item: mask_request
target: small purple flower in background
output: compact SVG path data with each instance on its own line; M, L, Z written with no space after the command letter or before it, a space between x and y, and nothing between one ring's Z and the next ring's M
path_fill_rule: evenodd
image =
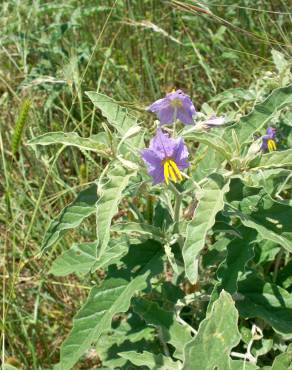
M266 131L266 134L262 136L262 141L261 150L266 151L268 150L269 152L277 150L276 149L275 137L276 135L276 129L272 127L268 127Z
M219 126L225 123L225 118L226 117L222 116L217 117L217 116L213 114L212 116L205 121L204 120L203 124L208 126L210 127L215 126Z
M154 112L157 116L159 120L161 125L174 123L173 122L177 119L186 125L194 124L193 117L192 117L196 112L195 108L189 96L185 94L182 90L179 90L166 94L165 98L160 99L156 101L147 108L148 111Z
M182 138L174 139L163 133L159 127L156 134L150 141L150 147L141 151L141 156L148 169L148 173L153 179L154 184L162 183L164 181L169 185L169 179L175 182L182 180L182 175L180 171L190 166L187 160L189 154Z

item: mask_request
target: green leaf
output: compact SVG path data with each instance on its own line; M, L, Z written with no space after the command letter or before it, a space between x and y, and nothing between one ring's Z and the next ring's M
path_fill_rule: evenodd
M53 220L50 224L48 229L44 237L42 247L42 251L48 248L52 245L66 233L70 229L75 228L80 225L83 220L88 217L95 212L96 208L96 204L98 199L97 194L97 187L95 183L88 188L80 192L75 200L70 204L64 208L56 220Z
M156 355L146 351L141 352L143 353L138 353L133 351L129 351L127 352L123 352L119 353L120 356L128 360L137 366L146 366L151 370L178 370L180 369L179 362L175 362L169 358L164 356L161 354Z
M163 254L163 250L161 244L153 240L148 240L142 243L134 245L130 245L127 255L123 257L122 261L125 267L128 271L131 276L139 274L144 274L149 269L151 276L159 274L163 271L163 262L162 258Z
M137 125L137 120L134 116L130 115L126 109L122 107L116 102L111 98L105 95L96 92L92 92L88 91L86 94L90 99L94 105L96 107L101 110L102 114L107 120L120 134L122 136L126 135L128 131Z
M183 368L183 370L192 370L197 369L212 370L216 367L220 370L227 370L231 369L230 351L240 342L240 335L237 327L238 317L238 313L235 308L234 303L230 295L226 292L222 291L219 298L214 304L211 311L201 323L197 335L190 342L186 344L184 353L185 357Z
M252 168L256 167L257 169L260 168L284 167L288 166L292 166L292 149L288 149L288 150L281 151L277 151L261 155L252 160L249 164L249 167Z
M292 259L290 259L288 263L282 268L278 275L277 280L277 284L282 286L286 289L291 290L292 284Z
M104 281L101 286L97 286L92 289L86 303L77 314L73 321L73 328L66 339L63 343L61 349L61 370L71 369L72 367L84 353L99 337L105 331L110 330L113 316L119 313L128 311L131 299L136 292L144 289L147 285L147 278L149 271L143 275L139 275L130 282L119 278L115 279L111 278Z
M192 220L188 224L186 232L186 239L182 250L186 273L187 278L189 279L191 283L195 283L197 279L196 266L196 260L200 252L204 246L207 233L212 227L214 225L216 214L223 208L224 204L223 198L225 193L229 192L229 182L225 182L223 178L218 174L214 174L214 176L210 176L207 183L204 187Z
M264 238L272 241L281 245L290 252L292 252L292 231L291 226L292 210L291 206L273 201L268 195L263 195L260 193L255 195L247 196L241 201L235 201L231 203L233 207L227 208L229 214L240 218L241 222L246 226L255 229Z
M276 285L264 281L252 274L246 279L238 283L238 290L242 298L237 301L236 304L241 316L245 318L252 318L256 317L264 320L278 332L292 337L292 323L291 319L292 315L292 294L287 292L286 290Z
M156 350L159 345L158 339L156 337L155 329L147 327L143 319L139 318L139 316L131 311L126 320L124 317L116 320L112 323L112 329L109 331L102 334L96 344L96 349L98 356L101 360L103 365L107 366L111 369L118 369L123 368L128 361L119 356L118 353L128 351L142 352L144 349L151 352Z
M231 363L231 369L234 370L255 370L260 368L258 366L251 363L247 361L239 360L232 360Z
M89 272L94 265L94 269L104 269L109 265L117 263L123 255L125 255L128 249L128 242L121 238L117 238L109 242L109 247L102 256L100 260L97 260L96 253L98 241L90 243L75 244L67 251L66 251L53 262L50 272L51 273L57 276L65 276L72 273L81 274L85 274Z
M275 114L277 112L292 102L292 85L277 89L272 92L263 103L257 104L251 113L241 118L240 122L232 127L232 129L235 129L236 133L241 144L246 144L252 140L252 135L256 132L261 130L264 126ZM227 129L225 132L224 137L226 141L230 140L230 130Z
M154 226L144 223L132 222L128 222L126 223L116 223L111 227L111 231L113 231L124 234L133 235L139 235L153 239L159 241L163 241L164 237L164 236L160 229Z
M224 157L215 150L201 143L196 151L196 155L194 159L191 164L191 173L194 180L198 182L213 173L219 168L221 167L224 161Z
M71 273L84 274L88 273L96 260L96 252L98 241L95 242L78 244L74 244L70 249L66 251L53 262L50 272L51 273L57 276L65 276Z
M28 142L28 145L43 145L62 144L68 146L74 146L79 148L83 150L88 150L93 151L106 158L109 158L110 154L110 151L106 145L98 140L98 137L94 135L90 137L86 138L80 137L77 133L73 132L63 133L65 132L50 132L39 136L32 139Z
M247 186L254 187L260 187L264 188L267 193L273 196L280 190L285 190L286 188L283 184L290 186L292 180L291 177L292 171L287 169L279 168L273 169L259 169L256 171L251 171L247 172L242 176L242 180Z
M228 143L221 137L217 135L210 132L196 130L196 128L190 128L192 129L187 128L182 132L182 136L186 139L191 139L207 145L209 146L221 154L224 158L228 160L231 159L232 155L232 149Z
M183 360L183 349L186 343L190 341L192 337L188 329L177 322L173 312L167 311L159 306L156 302L149 301L144 299L138 299L138 298L133 301L133 305L134 311L138 314L143 317L147 324L157 327L161 328L161 332L163 339L166 343L170 343L176 350L173 356L179 359Z
M292 344L290 344L286 352L281 354L276 357L271 368L271 370L292 370Z
M116 166L109 172L108 176L109 180L102 188L101 195L99 200L97 204L97 211L96 215L97 229L99 241L98 257L100 258L105 251L107 247L110 237L110 229L111 223L113 216L117 213L118 209L119 202L121 201L123 191L129 183L129 180L133 173L127 173L125 169Z
M231 242L227 247L227 254L226 259L220 266L218 270L217 275L220 280L220 288L225 290L232 294L237 291L237 282L244 273L246 263L254 256L253 245L255 241L256 233L254 230L242 227L240 231L242 235L242 239L237 238L231 241Z

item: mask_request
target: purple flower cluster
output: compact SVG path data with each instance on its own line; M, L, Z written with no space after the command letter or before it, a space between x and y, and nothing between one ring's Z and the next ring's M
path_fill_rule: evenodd
M148 173L153 179L153 183L157 184L165 181L167 185L171 179L174 183L183 179L181 171L190 165L187 161L188 155L187 147L185 146L183 138L179 138L175 139L170 137L162 132L161 128L158 128L155 136L150 141L150 147L141 151L141 156L147 167ZM185 94L181 89L167 94L165 97L156 101L146 109L156 114L160 122L160 125L171 124L178 120L187 125L195 125L193 117L197 112L189 96ZM208 127L222 125L224 122L224 117L217 117L213 115L203 123Z

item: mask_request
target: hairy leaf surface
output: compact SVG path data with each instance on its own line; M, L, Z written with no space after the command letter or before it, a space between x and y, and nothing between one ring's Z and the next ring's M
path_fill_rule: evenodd
M181 360L183 357L183 351L184 345L192 339L192 337L188 328L178 323L173 313L162 308L160 308L156 302L152 302L144 299L135 299L133 303L134 311L141 316L149 324L161 328L162 334L164 341L171 344L176 350L173 356Z
M232 149L228 143L221 137L211 132L199 131L194 128L189 129L189 128L184 131L183 130L182 136L186 139L191 139L207 145L211 147L222 155L223 157L227 159L231 159L232 155Z
M259 194L248 196L241 201L232 203L236 208L236 210L232 209L227 210L229 213L240 218L241 222L246 226L255 229L262 237L278 243L290 252L292 252L292 231L291 227L292 211L292 207L288 205L276 202L267 195L262 195L260 192Z
M74 146L84 150L88 150L93 151L97 153L102 157L109 158L110 152L105 144L100 142L95 135L87 138L80 137L77 133L73 132L63 133L65 132L51 132L39 136L32 139L27 143L30 145L43 145L62 144L68 146Z
M281 88L275 90L268 96L266 100L261 103L256 105L253 111L247 115L241 118L240 122L236 126L232 126L235 130L239 140L240 144L245 144L251 140L254 133L261 130L264 126L273 116L276 112L283 108L287 105L292 103L292 85ZM230 136L230 131L226 130L224 137L227 141Z
M126 135L128 131L137 125L137 120L135 116L130 115L126 109L122 107L115 101L111 98L103 94L88 91L86 94L90 99L94 105L96 107L101 110L102 114L108 121L120 134L122 136Z
M184 354L185 358L183 368L183 370L192 370L197 369L212 370L216 367L220 370L225 370L232 369L231 365L230 352L239 342L241 338L237 326L238 318L238 314L231 296L227 292L223 291L220 294L219 298L214 304L210 313L207 313L207 317L201 322L197 335L190 342L186 344Z
M91 345L95 341L96 341L103 332L110 329L113 316L118 313L127 311L130 305L130 300L135 293L144 289L148 283L146 281L149 271L143 275L139 275L130 282L123 279L112 279L105 280L101 286L97 286L92 289L86 303L77 314L73 321L73 328L66 339L63 343L61 349L61 369L66 370L71 368Z
M96 204L98 199L97 192L97 188L96 184L94 184L86 189L80 192L75 200L70 204L64 208L56 220L53 220L50 224L48 229L44 237L42 247L42 251L48 248L52 245L70 229L75 228L80 225L83 220L95 212L96 208Z
M143 353L138 353L133 351L129 351L127 352L123 352L119 353L120 356L128 360L137 366L146 366L151 370L179 370L180 368L179 363L171 360L171 358L161 355L163 354L158 354L158 355L145 351L141 352Z
M90 243L75 244L67 251L66 251L53 262L50 272L57 276L65 276L71 273L82 274L88 273L92 268L97 269L105 268L110 265L118 262L124 254L125 255L128 249L128 244L125 240L118 238L113 240L109 243L109 247L101 257L99 260L97 260L96 253L98 241Z
M105 251L107 247L109 241L110 235L110 228L112 219L118 210L118 205L121 200L123 191L129 183L129 180L133 173L127 173L126 170L121 167L114 167L108 174L109 179L107 183L102 187L102 191L101 196L97 204L97 211L96 215L97 229L99 241L98 257L100 258Z
M283 167L292 166L292 149L288 149L288 150L281 151L277 151L270 153L264 154L255 158L249 163L249 167L254 168L254 167L259 168L264 168Z
M240 313L240 315L246 318L252 318L257 317L264 320L278 332L292 336L292 324L291 320L292 312L292 294L287 292L286 290L274 284L269 283L262 280L255 275L251 275L245 280L239 282L238 289L243 298L236 301L236 305Z
M144 223L132 222L128 222L126 223L115 223L111 228L112 231L115 231L119 233L131 235L140 235L146 237L151 238L155 240L162 241L164 236L160 229L154 226Z
M225 193L229 191L229 182L225 182L221 176L218 175L214 176L210 176L208 182L203 189L201 198L199 199L199 203L196 209L192 220L188 224L186 232L186 238L182 252L185 265L186 275L193 284L197 279L195 266L197 257L204 246L207 233L214 224L216 215L223 208L224 204L223 198Z

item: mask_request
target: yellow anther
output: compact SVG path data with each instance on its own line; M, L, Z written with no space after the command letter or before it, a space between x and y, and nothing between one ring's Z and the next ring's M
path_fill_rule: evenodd
M165 161L163 161L164 173L164 178L167 185L169 184L169 164L167 160Z
M181 173L173 159L169 158L165 158L162 162L163 167L164 171L164 178L167 185L169 184L169 179L170 177L173 182L181 181L183 179Z
M174 170L177 177L180 181L183 179L180 171L176 164L173 160L170 160L170 164L173 169Z
M177 108L182 107L182 101L179 99L178 98L171 100L170 104L172 106L170 107Z
M276 149L276 144L274 140L272 139L268 139L267 142L267 146L269 151L272 152L270 151L275 151Z
M171 165L169 165L169 172L172 179L176 184L177 180L175 174Z

